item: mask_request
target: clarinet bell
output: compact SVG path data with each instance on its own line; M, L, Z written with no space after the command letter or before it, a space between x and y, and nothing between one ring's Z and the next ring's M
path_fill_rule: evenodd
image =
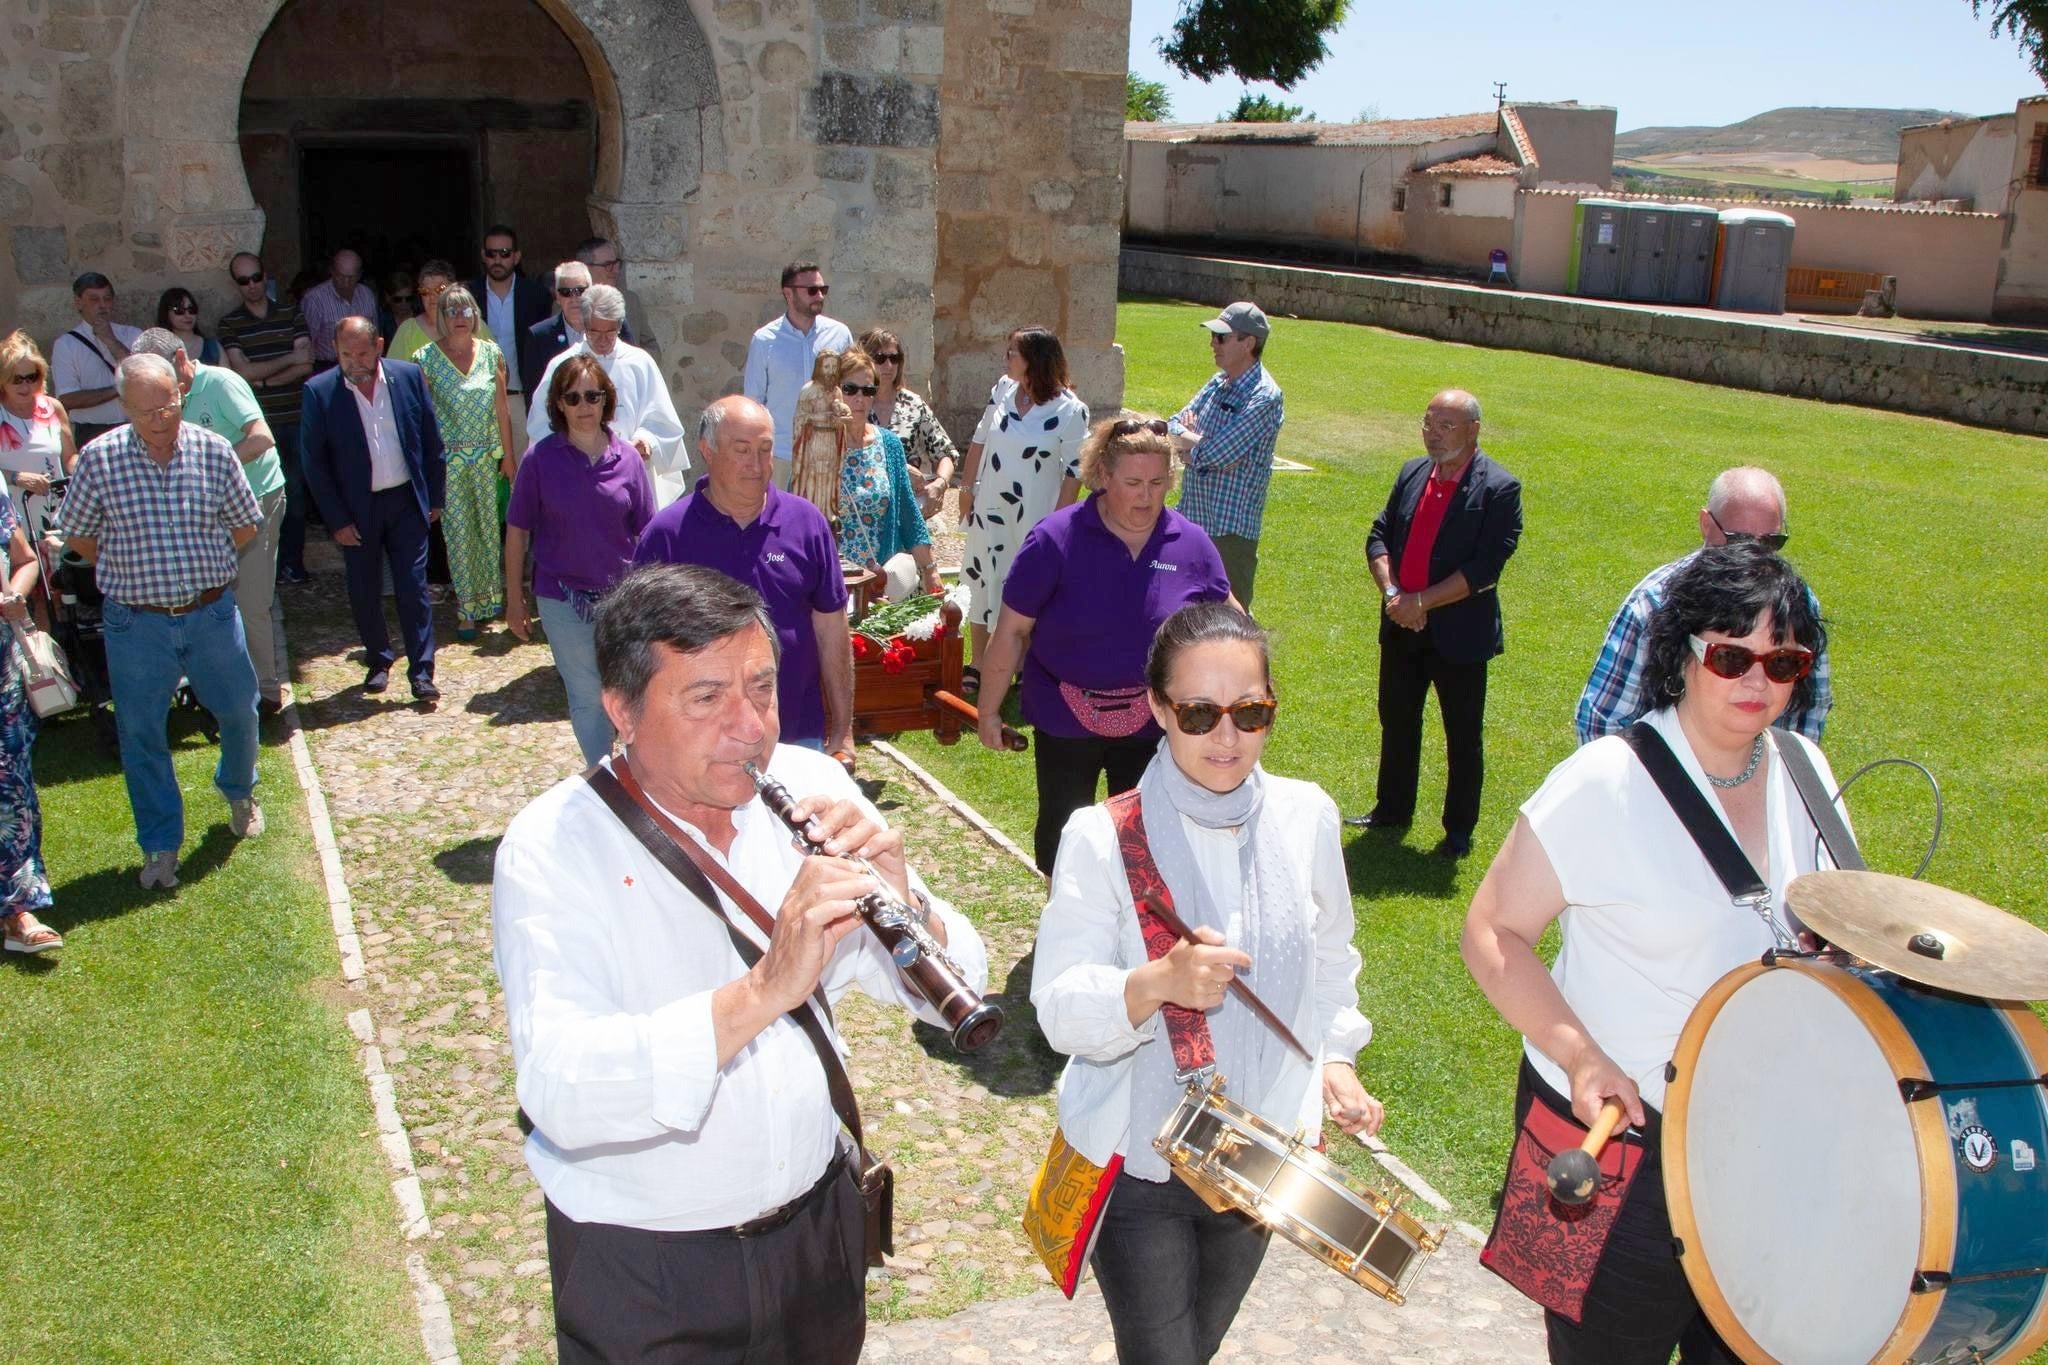
M991 1042L1002 1030L1005 1020L1004 1012L996 1002L984 1000L977 1007L966 1014L954 1028L952 1040L956 1048L963 1053L971 1053Z

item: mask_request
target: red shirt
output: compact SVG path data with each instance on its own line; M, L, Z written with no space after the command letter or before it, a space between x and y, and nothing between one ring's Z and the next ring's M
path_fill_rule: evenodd
M1410 530L1397 568L1396 585L1405 593L1418 593L1430 586L1430 563L1435 542L1451 502L1472 462L1469 456L1455 468L1447 471L1440 466L1431 470L1412 518Z

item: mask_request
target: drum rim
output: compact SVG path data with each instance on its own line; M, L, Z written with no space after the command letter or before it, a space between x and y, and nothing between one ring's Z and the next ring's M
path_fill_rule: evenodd
M1747 963L1727 973L1704 994L1685 1024L1673 1057L1674 1074L1667 1084L1661 1149L1667 1209L1674 1234L1683 1248L1681 1266L1703 1311L1724 1340L1746 1360L1775 1361L1740 1323L1701 1252L1698 1227L1693 1215L1684 1141L1694 1067L1709 1027L1738 989L1768 972L1790 970L1806 974L1832 992L1862 1022L1897 1076L1927 1075L1924 1058L1908 1030L1867 984L1845 968L1799 959ZM1917 1268L1945 1271L1953 1269L1958 1197L1946 1130L1937 1106L1918 1104L1906 1106L1922 1180L1921 1240ZM1906 1306L1870 1365L1901 1365L1930 1331L1945 1301L1945 1291L1908 1295Z
M2028 1053L2038 1074L2048 1075L2048 1028L2026 1003L1990 1001L2013 1030L2021 1047ZM2021 1330L2008 1352L2000 1353L2014 1359L2022 1359L2048 1343L2048 1289L2044 1289L2036 1305L2034 1315Z

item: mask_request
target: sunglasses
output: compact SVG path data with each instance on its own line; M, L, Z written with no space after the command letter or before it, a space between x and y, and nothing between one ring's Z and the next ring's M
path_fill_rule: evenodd
M878 395L878 385L873 384L863 385L851 382L847 382L840 385L841 392L849 397L857 395L871 397Z
M31 386L36 385L42 382L42 374L38 370L8 375L9 384Z
M1789 532L1780 532L1761 535L1726 530L1710 510L1708 514L1716 527L1729 543L1757 542L1774 553L1780 551L1789 540Z
M408 293L396 293L389 296L391 302L409 304L415 301L415 295Z
M484 247L481 254L488 259L505 259L515 254L516 248L494 248Z
M878 354L872 357L877 364L901 365L904 357L898 352L897 354Z
M602 406L605 400L605 396L602 391L592 390L564 391L560 398L563 405L574 408L586 403L594 407Z
M1754 664L1761 663L1767 680L1779 684L1790 684L1805 676L1816 662L1814 652L1800 647L1785 647L1766 652L1757 652L1743 646L1724 642L1710 643L1693 634L1689 639L1692 652L1710 672L1723 679L1738 680L1745 676Z
M263 283L267 277L261 270L247 276L239 275L232 275L231 277L236 285L245 286Z
M829 295L830 285L815 285L791 286L799 291L821 297Z
M167 310L171 314L180 314L195 315L198 311L196 304L182 304L173 306Z
M419 294L423 297L430 298L437 297L453 286L445 285L422 285L418 287Z
M1266 730L1273 723L1278 703L1272 699L1242 701L1226 707L1210 702L1167 702L1174 713L1177 727L1182 733L1193 736L1205 735L1214 730L1227 713L1239 733L1257 733Z
M585 293L588 286L557 286L555 292L558 297L569 298L579 297Z
M1123 437L1145 432L1149 432L1156 435L1167 435L1169 431L1168 423L1161 419L1122 419L1113 424L1111 431L1112 437Z

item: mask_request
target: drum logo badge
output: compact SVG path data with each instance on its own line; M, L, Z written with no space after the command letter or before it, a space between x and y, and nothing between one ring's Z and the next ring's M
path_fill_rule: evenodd
M1996 1163L1998 1154L1996 1140L1981 1123L1976 1099L1966 1098L1946 1107L1947 1126L1952 1141L1956 1143L1961 1160L1970 1169L1979 1173L1990 1170Z

